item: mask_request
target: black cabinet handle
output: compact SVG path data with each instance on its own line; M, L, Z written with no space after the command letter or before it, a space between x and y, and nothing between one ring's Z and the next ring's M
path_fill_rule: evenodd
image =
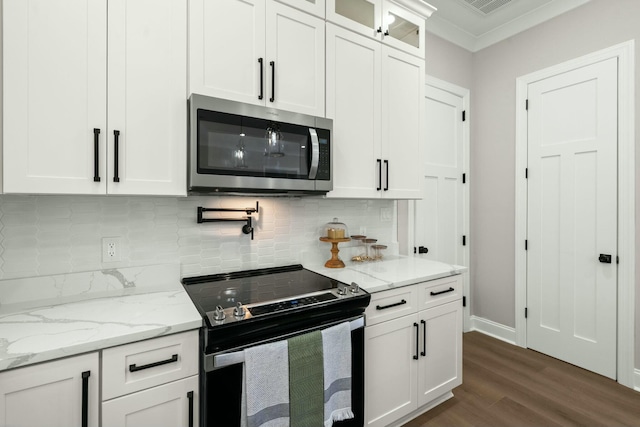
M193 391L189 391L187 394L188 402L188 427L193 427L194 425L193 420L194 422L194 410Z
M94 137L94 179L93 177L94 182L100 182L99 169L99 139L100 129L96 128L93 129Z
M91 372L90 371L86 371L81 373L82 381L82 427L88 427L88 383Z
M426 321L424 320L420 320L421 325L422 323L423 329L423 350L420 354L422 355L420 356L426 356Z
M174 354L171 358L162 361L156 362L150 364L139 366L139 367L134 364L129 365L129 370L130 372L134 372L159 366L166 364L172 363L178 361L178 354Z
M430 295L433 296L440 295L446 293L453 292L455 289L451 287L448 289L443 291L435 292L430 292Z
M377 159L377 163L379 172L379 178L378 185L376 189L378 191L380 191L382 188L382 161L381 159Z
M270 65L272 70L272 79L271 84L272 94L270 100L270 102L274 102L275 98L275 63L274 61L270 61Z
M119 173L119 139L120 131L116 130L114 130L114 176L113 181L116 182L120 182Z
M386 172L386 179L384 191L388 191L389 187L389 162L388 160L384 160Z
M263 99L264 89L264 79L263 77L264 73L264 69L263 58L258 58L258 61L260 65L260 94L258 97L259 101Z
M382 33L382 28L380 27L378 27L376 31L378 33Z
M419 337L419 327L418 323L413 322L415 323L413 324L415 328L416 334L415 350L415 354L413 357L414 360L418 360L419 357L418 352L419 352L418 348L419 344L418 345Z
M387 29L384 33L385 36L389 36L389 30Z
M382 310L398 306L406 304L407 302L406 300L402 299L400 302L384 306L376 305L376 309L378 310Z

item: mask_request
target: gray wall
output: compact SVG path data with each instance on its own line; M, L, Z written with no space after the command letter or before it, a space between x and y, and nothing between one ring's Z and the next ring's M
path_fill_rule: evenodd
M470 154L472 191L470 211L471 231L471 252L472 314L511 327L515 327L514 298L515 258L514 254L515 224L515 82L517 77L636 38L636 57L640 57L640 0L593 0L587 4L492 46L471 55L471 150ZM437 77L465 86L466 74L460 75L461 55L458 48L432 36L427 36L428 73L438 73ZM638 312L640 308L640 291L636 290L636 366L640 366L640 348ZM636 68L635 86L640 88L640 68ZM636 151L636 163L640 166L640 150ZM640 129L637 112L635 121L636 129ZM636 172L636 185L640 190L640 182ZM640 223L636 219L636 229L640 234ZM429 45L436 48L429 53ZM636 90L636 105L639 105Z

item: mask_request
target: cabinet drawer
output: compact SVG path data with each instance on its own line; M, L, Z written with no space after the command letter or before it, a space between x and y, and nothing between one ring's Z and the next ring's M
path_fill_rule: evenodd
M462 298L462 276L460 275L453 276L422 283L418 285L419 289L419 310L422 310Z
M417 312L418 307L417 302L417 288L414 286L408 286L395 289L372 294L371 301L365 312L367 325L371 325Z
M107 349L103 351L102 370L103 377L102 386L102 401L106 400L194 375L198 374L198 359L199 347L197 330L184 333L176 334L120 346Z

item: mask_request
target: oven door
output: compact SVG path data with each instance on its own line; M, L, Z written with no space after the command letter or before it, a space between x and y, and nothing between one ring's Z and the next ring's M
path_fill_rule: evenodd
M204 355L203 359L202 390L201 389L203 427L241 427L241 406L243 382L243 368L241 348L231 350L215 354ZM360 316L356 318L346 319L352 322L351 340L352 352L352 407L355 417L352 419L333 423L335 427L362 427L364 423L364 317ZM293 336L326 328L345 321L341 320L330 324L295 332L291 334L268 338L261 342L251 344L255 345L287 339Z

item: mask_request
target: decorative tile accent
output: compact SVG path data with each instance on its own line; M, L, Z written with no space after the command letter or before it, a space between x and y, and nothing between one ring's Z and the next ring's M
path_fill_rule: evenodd
M336 217L348 226L351 233L358 234L363 226L368 235L389 246L388 254L397 254L395 221L380 223L380 208L392 208L395 213L395 202L386 200L337 200L314 197L303 198L217 197L189 197L185 198L98 196L25 196L1 195L0 200L0 279L38 276L165 263L181 263L181 277L325 260L330 258L330 245L318 240L322 226ZM196 206L236 208L255 206L257 200L261 209L254 217L254 240L241 232L241 223L196 223ZM120 237L121 262L102 262L102 237ZM340 245L342 258L350 257L354 244ZM212 216L245 216L241 213L208 213Z

